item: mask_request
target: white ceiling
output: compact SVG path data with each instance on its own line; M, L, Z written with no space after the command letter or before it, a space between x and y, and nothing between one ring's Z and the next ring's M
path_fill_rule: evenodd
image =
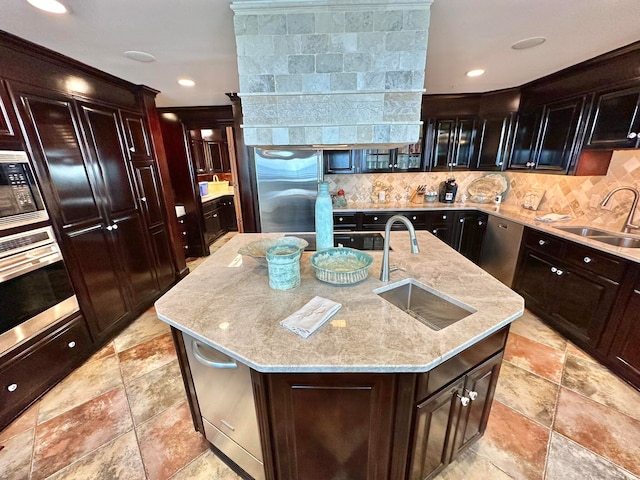
M156 104L162 107L216 105L229 104L225 93L238 91L238 81L232 13L229 0L190 0L179 2L175 0L65 0L71 15L56 16L36 10L23 0L0 0L0 29L47 47L119 77L160 90ZM519 85L618 47L640 40L640 7L637 0L434 0L431 15L425 87L428 93L482 92ZM517 51L509 48L515 41L534 36L545 36L547 41L534 49ZM153 54L158 60L152 63L140 63L125 58L122 53L127 50L141 50ZM487 70L484 76L471 79L464 75L467 70L480 67ZM196 87L186 88L176 84L180 76L195 79Z

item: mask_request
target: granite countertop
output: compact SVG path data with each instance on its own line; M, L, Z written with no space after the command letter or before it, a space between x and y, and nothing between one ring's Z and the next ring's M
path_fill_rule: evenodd
M233 195L234 195L234 188L233 186L229 186L227 192L218 193L201 196L201 201L203 204L219 198L224 196Z
M391 272L388 284L379 280L382 252L369 252L374 258L369 277L358 284L340 287L324 283L316 279L309 260L312 253L305 252L301 259L301 285L289 291L273 291L268 284L268 270L252 258L237 256L238 249L250 242L283 234L238 234L156 302L155 307L159 318L167 323L260 372L425 372L498 330L522 315L525 304L520 296L426 231L417 232L421 254L411 254L408 232L395 230L391 235L390 263L407 269ZM409 277L414 278L423 284L470 307L475 313L440 331L434 331L372 292L378 288L395 283ZM334 317L305 340L281 326L279 322L300 308L316 295L341 303L342 307Z
M554 227L557 226L588 226L609 231L615 234L620 234L621 224L611 225L590 225L578 219L548 223L534 220L536 216L541 216L551 212L525 210L521 207L505 204L497 206L492 203L479 204L471 202L447 204L437 202L419 204L408 202L401 202L378 204L361 202L348 204L348 207L340 208L334 207L334 212L340 212L349 213L359 211L376 211L423 210L427 211L466 210L476 210L507 219L544 232L608 253L636 262L640 262L640 248L627 248L610 245L577 235L565 232ZM628 236L640 239L640 234L624 234Z

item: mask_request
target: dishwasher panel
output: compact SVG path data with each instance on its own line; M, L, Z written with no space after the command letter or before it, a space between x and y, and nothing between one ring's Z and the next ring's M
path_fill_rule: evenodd
M490 215L488 221L487 228L481 251L479 265L483 269L506 285L511 287L513 283L514 277L524 226L521 224L498 217L494 215Z
M194 384L205 429L205 437L209 441L248 473L256 480L263 480L265 476L262 458L259 428L253 394L250 370L247 366L196 340L183 332L184 341Z

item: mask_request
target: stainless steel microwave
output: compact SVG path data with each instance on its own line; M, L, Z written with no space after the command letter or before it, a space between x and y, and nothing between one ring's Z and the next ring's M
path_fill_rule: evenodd
M26 153L21 151L0 151L0 230L26 225L43 221L49 218L44 206L42 199L27 157Z

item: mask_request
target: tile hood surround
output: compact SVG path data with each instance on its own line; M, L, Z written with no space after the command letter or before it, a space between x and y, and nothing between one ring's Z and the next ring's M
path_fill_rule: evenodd
M233 10L243 115L245 144L256 146L309 146L324 148L353 146L357 148L405 145L418 142L421 125L420 117L424 80L431 0L235 0L230 4Z

